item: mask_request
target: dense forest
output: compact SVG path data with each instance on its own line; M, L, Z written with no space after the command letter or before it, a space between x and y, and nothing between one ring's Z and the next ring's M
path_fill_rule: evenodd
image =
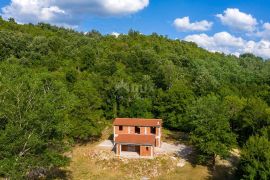
M35 178L41 174L53 179L55 169L67 166L70 159L64 155L74 144L98 140L105 126L109 124L114 117L122 117L163 118L165 128L188 133L190 142L198 152L198 163L208 163L215 168L215 156L226 157L232 148L239 148L241 152L241 157L237 173L240 179L270 179L270 61L255 56L251 54L244 54L239 57L217 53L212 53L200 48L196 44L178 40L172 40L167 37L156 34L144 35L131 29L126 35L113 36L109 35L104 35L94 30L84 33L40 23L36 25L31 24L19 25L12 18L7 21L0 18L0 177L19 179Z

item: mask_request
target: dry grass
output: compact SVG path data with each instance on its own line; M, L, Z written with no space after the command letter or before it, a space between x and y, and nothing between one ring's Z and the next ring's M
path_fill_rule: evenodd
M143 177L147 177L151 179L160 180L168 180L175 179L180 180L184 180L217 179L233 179L233 177L230 173L231 168L224 165L222 160L213 175L208 167L199 165L195 166L187 161L185 167L177 167L177 163L179 160L179 158L174 158L170 156L165 155L154 159L120 159L115 156L114 153L109 150L101 149L97 147L98 142L93 144L79 145L73 148L73 150L70 154L72 161L68 169L71 175L70 179L81 180L100 180L98 179L107 180L111 180L140 179ZM168 142L173 142L175 137L172 136L174 133L167 131L162 133ZM109 137L111 133L111 129L107 128L104 132L103 136L103 140ZM180 133L175 135L184 136Z
M187 163L184 167L180 168L177 168L176 170L161 177L160 177L154 179L163 180L200 180L209 179L211 176L209 172L207 167L198 165L198 166L193 167L190 163Z
M178 159L167 156L163 156L153 159L120 159L116 158L113 153L113 159L111 156L109 150L104 150L98 149L93 145L86 145L84 146L79 146L74 148L72 154L72 161L69 168L71 172L71 178L80 180L85 179L91 179L95 180L102 179L139 179L143 177L149 177L152 179L205 179L210 176L208 171L206 167L200 166L192 167L192 165L188 163L182 168L176 166ZM100 153L104 155L104 151L106 151L105 156L108 157L104 159L94 155L97 153Z

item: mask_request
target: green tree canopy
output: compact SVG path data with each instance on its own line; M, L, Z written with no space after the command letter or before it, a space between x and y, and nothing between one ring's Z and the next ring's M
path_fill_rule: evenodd
M206 162L210 159L212 160L212 164L215 169L215 159L218 155L223 158L226 157L233 146L236 142L236 137L232 132L230 127L229 120L225 112L224 107L222 103L214 94L198 99L194 104L189 110L189 115L191 122L190 122L192 126L193 130L192 130L190 139L193 144L199 152L199 161Z
M249 139L245 145L241 153L241 158L238 172L241 178L242 179L246 179L253 180L257 179L266 180L270 179L270 142L268 137L260 136L256 135L249 138Z

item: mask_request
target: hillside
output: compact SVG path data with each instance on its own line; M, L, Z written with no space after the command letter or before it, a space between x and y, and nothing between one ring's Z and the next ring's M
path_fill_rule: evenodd
M94 30L87 33L82 33L41 23L37 25L18 25L12 19L8 22L0 19L0 177L8 177L15 179L35 178L42 176L53 178L57 176L56 172L69 165L70 159L63 154L76 144L93 142L99 139L104 128L116 117L162 118L167 129L189 133L189 141L196 149L198 153L197 164L207 164L215 169L215 158L218 156L226 158L233 147L243 148L243 161L240 161L239 176L250 175L257 178L270 177L268 166L263 163L265 159L269 160L270 114L270 61L264 60L251 54L244 54L239 57L217 53L211 53L200 48L195 44L177 40L172 40L154 33L150 35L143 35L136 31L130 30L128 34L116 37L111 35L103 35ZM253 152L250 148L255 148L263 160L258 162L261 173L257 173L253 160L248 154Z

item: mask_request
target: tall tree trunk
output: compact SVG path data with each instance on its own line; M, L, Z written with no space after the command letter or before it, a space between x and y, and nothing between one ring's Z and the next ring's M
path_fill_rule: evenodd
M212 167L214 172L216 169L215 164L216 166L216 156L217 155L213 154L212 159Z

